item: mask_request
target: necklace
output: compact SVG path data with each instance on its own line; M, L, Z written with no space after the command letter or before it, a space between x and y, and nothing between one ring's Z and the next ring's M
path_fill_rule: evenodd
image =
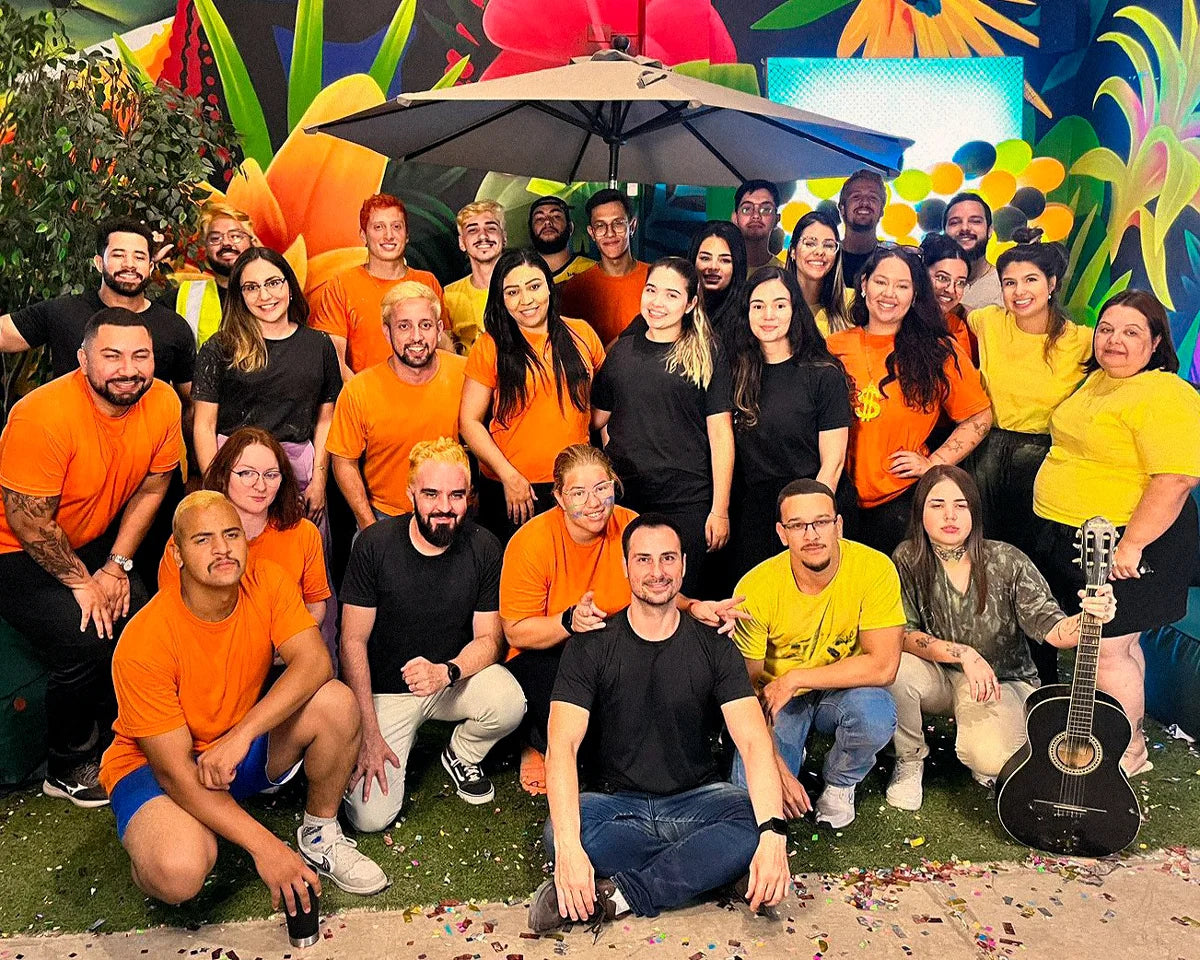
M885 398L877 385L870 360L870 350L866 342L866 331L860 328L860 343L867 369L868 381L866 388L857 390L853 402L853 411L857 419L861 422L868 422L877 418L880 414L882 409L881 404Z
M965 544L955 548L943 548L931 542L932 549L937 557L944 562L958 562L965 556L967 548Z

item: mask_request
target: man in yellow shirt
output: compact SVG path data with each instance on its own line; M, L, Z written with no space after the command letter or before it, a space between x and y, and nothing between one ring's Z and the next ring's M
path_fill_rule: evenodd
M466 204L456 215L459 248L468 256L471 274L448 285L443 293L448 314L446 326L462 351L468 350L484 328L484 314L493 268L507 242L504 207L494 200L484 200Z
M831 490L819 481L803 479L788 484L779 495L777 533L788 549L753 568L740 580L735 593L746 598L742 608L749 616L735 625L734 639L746 661L750 678L773 725L788 818L799 818L808 808L808 798L797 777L805 755L805 744L811 727L835 736L823 768L825 788L816 803L816 820L838 829L853 821L855 787L871 769L878 751L889 743L896 724L895 704L885 688L894 680L899 663L905 621L898 574L889 557L858 543L841 539L842 525ZM744 767L740 755L734 763L733 782L745 785Z
M559 197L551 195L539 198L531 204L529 210L528 227L531 245L546 261L551 270L554 284L561 284L595 265L596 261L575 251L572 245L574 226L571 208L567 202Z

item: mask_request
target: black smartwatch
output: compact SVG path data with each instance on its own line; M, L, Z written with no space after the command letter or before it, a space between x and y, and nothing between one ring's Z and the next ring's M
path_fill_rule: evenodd
M461 678L461 670L459 666L451 660L444 663L448 672L448 686L453 687L456 682Z
M567 632L569 636L574 635L574 632L572 623L575 606L571 606L564 611L561 618L561 623L563 627Z
M771 832L787 837L787 825L786 821L780 818L771 818L758 825L758 833L761 835L767 832Z

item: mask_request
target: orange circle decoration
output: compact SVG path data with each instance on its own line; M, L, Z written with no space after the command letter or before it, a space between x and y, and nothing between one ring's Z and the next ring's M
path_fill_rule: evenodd
M979 186L980 194L994 210L1007 204L1014 196L1017 185L1017 179L1010 173L1003 170L992 170L981 179Z
M786 203L780 212L780 224L785 234L791 234L795 227L798 220L812 210L810 205L802 201L791 201Z
M919 241L914 237L910 235L905 236L897 239L897 244L901 246L912 247L919 247Z
M1072 230L1074 223L1073 212L1069 206L1059 203L1048 203L1040 216L1032 221L1030 225L1041 228L1044 232L1043 237L1045 241L1057 242L1066 240Z
M1038 157L1033 159L1019 176L1018 180L1021 186L1031 186L1041 190L1044 194L1048 194L1063 183L1066 173L1064 166L1058 159L1051 157Z
M883 232L894 237L902 237L908 234L917 224L917 212L911 207L902 203L893 203L885 207L880 223Z
M964 177L962 170L955 164L951 162L942 162L935 165L930 173L932 191L938 194L949 195L957 192L963 183Z

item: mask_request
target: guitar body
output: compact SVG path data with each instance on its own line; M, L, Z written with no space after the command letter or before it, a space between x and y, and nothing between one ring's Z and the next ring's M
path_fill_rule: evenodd
M1095 857L1110 855L1132 844L1141 825L1137 797L1119 763L1131 737L1131 726L1117 700L1106 693L1096 691L1090 740L1073 754L1066 740L1072 687L1060 684L1039 688L1028 699L1025 706L1028 741L1007 762L997 778L997 802L999 821L1015 840L1030 847L1063 855Z

